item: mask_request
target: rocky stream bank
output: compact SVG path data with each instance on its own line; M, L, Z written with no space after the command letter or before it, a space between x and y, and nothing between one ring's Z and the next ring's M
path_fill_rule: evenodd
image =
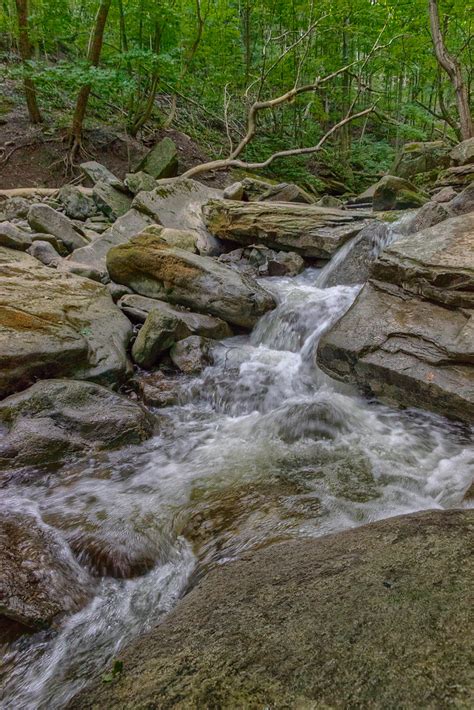
M178 177L176 155L168 142L153 149L138 171L120 180L98 163L85 163L82 171L92 187L65 187L52 195L8 196L0 205L0 480L4 502L0 525L0 634L5 708L120 707L330 707L471 706L472 690L467 673L468 553L472 530L470 494L474 469L474 197L472 146L462 144L452 151L428 144L406 150L393 172L346 206L328 197L319 200L293 185L272 185L248 177L222 190ZM438 157L438 179L433 181L431 151ZM431 175L420 190L416 170Z

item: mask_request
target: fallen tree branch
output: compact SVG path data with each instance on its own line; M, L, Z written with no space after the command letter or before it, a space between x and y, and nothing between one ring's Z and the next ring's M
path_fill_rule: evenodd
M24 188L4 189L0 189L0 197L10 198L11 197L26 197L31 195L46 196L53 196L59 193L60 188L52 188L30 187L22 187ZM92 188L78 186L78 188L84 195L91 196L93 191Z

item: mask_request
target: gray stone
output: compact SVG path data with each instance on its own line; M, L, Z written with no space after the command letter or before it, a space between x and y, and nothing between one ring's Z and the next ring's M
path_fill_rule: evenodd
M452 215L462 215L474 211L474 181L464 189L461 193L456 195L448 204L447 207Z
M66 215L70 218L84 221L96 212L96 206L92 198L82 192L80 188L70 185L65 185L59 192L59 199L64 207Z
M142 191L150 191L157 187L156 179L147 173L142 171L134 173L128 173L125 178L125 185L132 194L135 195Z
M176 335L179 329L180 322L177 318L158 309L154 309L148 315L143 325L140 330L132 348L132 358L136 364L145 369L149 369L158 363L160 356L172 347L176 340Z
M452 186L458 188L464 188L474 181L474 164L468 164L463 166L458 166L452 167L440 173L435 185L437 187Z
M243 258L248 260L248 263L256 268L258 275L265 276L294 276L300 273L304 267L304 261L302 257L294 252L290 252L276 251L262 245L256 245L243 250Z
M448 202L457 196L458 193L451 187L440 188L435 194L432 195L432 201L439 203L444 203Z
M104 286L71 274L59 272L43 265L30 255L0 247L0 398L27 387L39 378L60 377L74 377L78 379L89 379L109 383L120 381L130 371L126 350L131 334L131 324L112 300Z
M158 310L162 315L172 317L178 320L179 326L176 331L176 340L183 339L192 335L200 335L217 340L232 336L232 332L228 324L221 319L211 316L192 312L169 304L163 301L130 293L122 297L118 304L125 314L135 323L144 323L152 310Z
M58 628L64 614L76 612L91 598L93 588L90 578L74 559L71 552L58 533L42 522L40 518L27 510L15 509L14 504L10 504L2 513L0 520L0 615L15 621L28 628L36 631L55 624Z
M61 257L51 244L47 241L35 240L27 251L30 255L37 259L46 266L57 265L61 261Z
M48 242L60 256L68 256L69 251L63 241L50 234L42 233L32 233L31 238L32 244L36 241Z
M449 148L442 140L428 142L415 142L404 144L400 155L395 162L390 172L394 175L406 179L410 179L420 174L448 167L450 162L449 152Z
M31 205L30 201L22 197L16 196L10 198L5 202L4 207L5 215L7 220L20 219L26 219Z
M331 195L323 195L315 204L320 207L337 208L342 208L344 204L342 200Z
M108 184L104 182L97 182L93 189L93 199L98 209L110 219L114 221L126 214L130 209L132 202L132 198Z
M132 237L137 235L147 227L154 224L154 220L151 218L134 209L131 209L114 223L102 236L94 241L89 245L83 248L77 250L71 255L70 260L79 263L83 263L103 272L106 268L106 256L109 250L114 246L128 242Z
M385 175L377 184L373 196L373 209L376 211L399 210L407 209L413 207L419 207L428 201L426 196L419 192L415 186L406 180L396 176L390 175Z
M28 215L28 221L32 229L38 232L52 235L64 243L69 251L71 251L87 245L88 241L76 230L72 222L64 215L56 211L47 205L41 204L35 204L31 206Z
M438 510L391 518L324 537L288 540L258 549L240 551L237 559L218 564L183 597L162 623L120 651L125 670L115 683L104 683L98 670L94 682L69 703L70 710L142 708L258 708L314 710L352 708L464 708L472 706L472 595L474 527L472 510Z
M304 257L328 259L349 239L360 231L364 225L363 219L364 215L354 212L289 203L242 202L232 201L213 200L203 207L204 218L209 231L221 239L244 245L262 244L275 250L292 251Z
M137 293L187 307L219 317L228 322L246 328L252 328L260 316L275 306L273 298L253 280L240 275L231 269L208 257L203 257L186 251L171 247L157 237L142 234L127 243L111 249L107 256L107 266L112 280L130 287Z
M224 199L237 200L242 200L244 197L244 188L242 182L235 182L224 189L223 195Z
M181 249L194 253L198 252L197 245L198 236L195 230L176 229L160 226L162 225L153 225L147 228L141 233L146 234L150 234L160 238L169 245Z
M474 213L459 217L451 218L433 227L400 239L385 249L373 266L371 278L359 295L352 307L319 342L317 363L328 374L344 381L356 383L363 391L388 402L423 408L472 423L474 419L474 241Z
M448 206L431 200L421 207L415 214L407 227L408 233L413 234L422 230L433 226L443 221L451 216Z
M0 246L22 251L26 251L32 242L31 234L19 228L15 225L5 221L6 222L0 222Z
M175 179L160 180L156 189L150 192L141 192L135 198L133 204L134 208L152 217L155 222L169 228L194 231L197 235L197 244L199 252L206 255L217 255L222 251L220 242L211 235L205 226L202 215L202 206L212 199L222 199L222 191L211 188L197 181L183 178L173 178Z
M173 363L179 370L187 374L196 374L200 372L212 363L212 348L216 345L215 341L198 336L190 336L174 344L170 351L170 356Z
M450 157L453 165L458 166L462 166L474 163L474 136L460 143L452 149L450 153Z
M120 190L124 190L124 186L121 180L118 179L114 174L101 164L95 161L89 161L80 165L81 172L94 183L102 182Z
M316 201L315 198L295 184L281 183L276 185L272 185L257 198L257 201L282 202L300 203L307 204L312 204Z
M27 465L42 465L61 460L71 455L88 455L99 450L110 450L139 443L151 436L153 429L153 418L142 406L97 384L74 380L52 379L40 381L24 391L6 398L0 402L0 422L6 430L0 445L0 463L10 468Z
M136 167L135 172L143 171L156 179L170 178L177 175L178 165L177 149L175 144L170 138L166 137L154 146L140 162Z
M107 289L108 289L111 295L114 302L118 303L122 297L126 295L133 294L132 290L125 286L120 284L117 284L113 282L109 282L107 285Z

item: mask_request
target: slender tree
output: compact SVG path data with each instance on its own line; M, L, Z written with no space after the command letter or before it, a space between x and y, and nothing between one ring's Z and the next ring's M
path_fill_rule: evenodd
M29 117L32 123L37 124L43 120L38 105L35 87L33 80L28 74L26 64L32 57L33 51L29 36L28 27L28 15L29 9L28 4L28 0L16 0L16 4L18 20L19 42L19 51L24 67L24 78L23 82Z
M440 65L448 75L455 89L456 99L460 123L460 131L462 139L465 140L474 136L474 131L472 118L470 110L468 92L466 83L464 82L461 65L457 58L448 52L440 25L439 12L437 0L429 0L429 11L432 39L437 59Z
M92 34L90 40L88 52L88 61L91 66L98 67L103 44L103 38L108 15L112 0L101 0ZM82 135L84 119L86 114L88 101L91 91L91 84L85 84L79 91L72 123L71 134L72 156L74 159L81 147Z

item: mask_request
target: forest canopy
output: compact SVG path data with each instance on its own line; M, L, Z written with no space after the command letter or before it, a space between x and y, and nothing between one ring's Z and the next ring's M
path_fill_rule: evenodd
M363 114L332 133L324 148L350 181L355 173L371 174L388 167L396 150L406 141L443 138L454 142L464 137L457 107L457 86L435 54L430 12L436 5L442 43L459 66L468 103L471 95L473 16L465 0L336 0L101 0L2 0L0 19L1 70L7 77L24 81L26 97L36 102L29 114L34 122L47 117L48 124L71 128L78 142L83 125L112 124L139 138L157 127L178 128L197 140L215 160L228 157L246 134L248 109L256 102L272 100L298 86L313 85L309 92L294 96L258 114L258 130L241 152L246 161L264 161L276 151L313 146L348 113ZM311 158L303 154L271 167L296 179L303 170L306 180L311 180L305 168Z

